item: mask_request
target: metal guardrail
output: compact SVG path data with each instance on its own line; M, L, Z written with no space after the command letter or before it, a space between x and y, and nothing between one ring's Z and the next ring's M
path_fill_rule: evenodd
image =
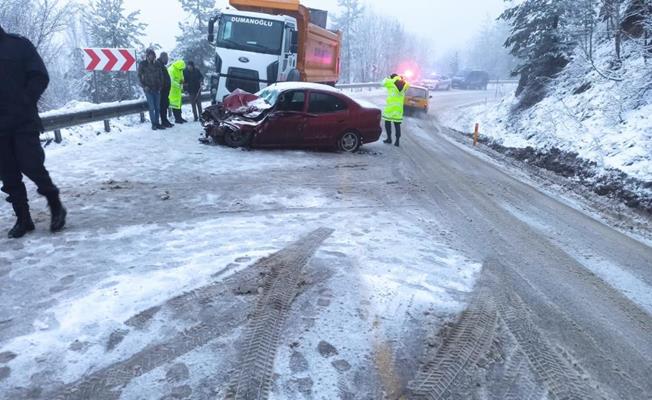
M337 84L336 86L337 88L346 90L347 89L370 89L379 88L381 87L381 83L377 82L371 82L369 83L363 83L341 84Z
M146 100L140 101L127 101L122 103L106 105L98 104L97 107L93 107L86 110L44 116L41 118L45 131L55 131L55 142L60 143L62 139L59 130L89 123L103 121L105 131L109 133L110 129L109 120L114 118L141 113L141 122L145 121L144 113L149 109ZM210 92L203 92L201 97L202 101L210 100ZM183 103L188 104L191 98L187 95L183 95Z
M110 119L141 113L141 122L145 122L145 117L144 113L148 111L147 103L144 101L129 101L117 104L103 105L99 104L95 107L86 110L43 116L42 119L45 131L55 131L55 142L59 143L62 139L60 130L66 128L100 121L104 121L104 128L106 132L110 132ZM374 89L381 88L381 84L378 82L342 84L335 85L337 88L345 90L368 89ZM499 80L495 81L491 81L490 84L514 84L518 82L514 80ZM202 92L202 101L212 100L209 92ZM184 104L189 104L189 96L185 95L182 100Z
M340 84L336 85L337 88L344 89L367 89L380 88L382 83L376 82L371 82L369 83L360 83L344 84ZM519 80L494 80L489 82L489 84L517 84Z

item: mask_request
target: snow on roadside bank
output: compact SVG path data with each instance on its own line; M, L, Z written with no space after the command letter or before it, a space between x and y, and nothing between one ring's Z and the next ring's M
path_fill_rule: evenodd
M518 101L511 94L495 103L456 108L443 113L439 117L442 124L463 132L469 132L469 127L479 121L481 134L491 147L534 164L549 164L546 168L565 176L574 177L586 182L597 194L619 197L631 207L650 209L652 202L652 91L650 87L649 68L632 57L623 67L626 81L618 82L602 78L599 73L587 66L580 60L573 61L549 89L549 95L537 105L517 113L512 111ZM601 48L600 51L606 54L611 49ZM536 158L549 160L532 161Z
M624 63L626 81L620 82L606 80L580 60L572 62L556 81L548 96L539 104L518 114L510 113L517 100L511 95L503 99L497 104L480 105L451 111L441 117L443 123L453 128L464 131L475 122L481 122L481 132L506 147L521 148L529 146L539 149L557 148L564 151L577 153L583 159L594 162L602 169L617 169L639 180L652 182L652 90L642 91L650 85L649 69L643 64L643 60ZM604 54L612 50L601 48Z

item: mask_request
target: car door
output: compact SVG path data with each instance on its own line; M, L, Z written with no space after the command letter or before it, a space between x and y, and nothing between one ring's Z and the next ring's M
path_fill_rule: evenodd
M346 101L338 96L333 94L317 91L311 91L309 96L306 125L303 135L304 146L329 146L336 143L339 138L347 129L352 127L347 126L349 114L348 105Z
M257 141L258 145L265 146L297 146L302 144L302 135L305 128L306 120L305 106L306 102L306 90L292 90L281 94L273 111L268 115L264 128Z

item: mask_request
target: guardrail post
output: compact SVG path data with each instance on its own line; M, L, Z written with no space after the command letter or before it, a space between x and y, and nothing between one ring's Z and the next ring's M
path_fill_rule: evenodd
M107 133L111 131L110 122L109 120L105 120L103 121L104 123L104 129L106 133L107 131Z
M143 123L145 122L145 115L142 111L140 114L140 122Z
M54 139L55 143L60 143L62 142L62 138L61 131L57 129L58 130L54 130Z

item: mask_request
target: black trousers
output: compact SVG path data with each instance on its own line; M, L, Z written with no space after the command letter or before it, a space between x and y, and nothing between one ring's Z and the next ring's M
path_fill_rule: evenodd
M392 134L392 122L390 121L385 121L385 128L387 135L388 139L391 140ZM394 125L396 133L396 139L400 139L401 135L401 123L399 122L394 122Z
M191 93L190 92L192 109L195 120L197 120L202 114L203 113L201 101L201 94L197 93Z
M38 189L38 193L49 198L59 194L59 190L53 183L47 170L44 165L45 159L45 154L39 139L39 132L27 134L13 134L0 136L0 178L2 182L2 191L8 195L7 200L16 207L26 206L28 201L26 188L23 182L23 174L35 183Z
M161 91L160 108L160 112L161 124L170 123L169 118L168 120L169 100L169 90L167 91Z

